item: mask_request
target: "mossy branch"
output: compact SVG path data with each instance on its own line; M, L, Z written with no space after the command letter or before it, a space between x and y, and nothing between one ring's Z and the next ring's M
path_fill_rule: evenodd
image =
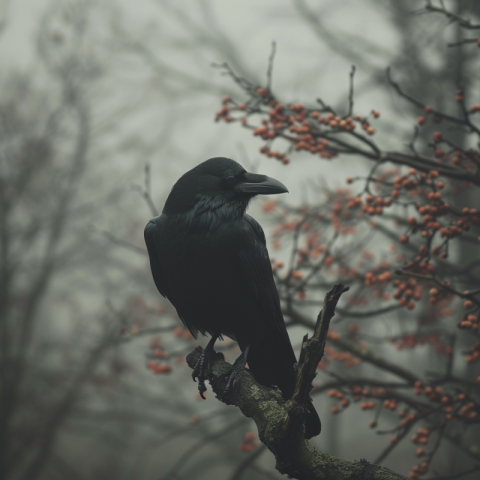
M247 370L237 383L230 390L223 402L229 404L237 406L245 416L253 419L257 426L260 439L275 456L277 470L281 473L300 480L397 480L406 478L384 467L372 464L365 460L355 461L344 460L318 451L300 434L296 432L290 436L286 436L284 425L287 414L286 403L278 389L263 386L257 383L251 374ZM227 382L226 375L231 367L229 363L225 362L220 352L214 363L210 380L213 390L218 398L223 398L223 393ZM187 364L193 369L202 354L202 348L198 347L187 356Z
M397 480L406 478L384 467L370 463L366 460L354 461L346 460L323 453L314 448L304 437L303 424L298 429L299 421L304 419L303 408L298 408L298 416L292 409L294 403L298 403L297 407L301 407L308 397L308 392L315 373L311 371L311 365L318 365L322 355L329 321L333 317L335 306L340 296L345 290L343 285L337 285L325 298L324 308L318 318L316 332L312 338L304 344L299 364L299 377L296 390L297 396L287 401L284 400L279 389L267 387L259 384L250 372L246 371L234 386L230 388L224 399L224 393L227 382L227 375L231 367L229 363L225 362L222 354L218 352L209 380L214 392L224 403L237 406L246 417L253 419L257 426L260 439L275 456L277 470L281 473L300 480ZM193 370L202 353L202 348L198 347L187 356L187 363ZM289 428L289 418L296 415L293 428Z

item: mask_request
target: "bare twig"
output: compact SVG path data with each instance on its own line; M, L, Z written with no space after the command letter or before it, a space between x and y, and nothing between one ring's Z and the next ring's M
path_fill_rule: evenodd
M272 46L271 53L269 59L267 73L267 91L271 91L272 80L272 76L274 59L276 51L276 42L274 41L272 42Z
M107 231L103 230L98 230L104 237L113 243L120 246L139 254L144 255L148 254L147 253L146 249L137 246L117 237L111 233Z
M352 65L350 75L350 80L349 101L349 105L348 112L347 116L352 116L353 112L354 102L354 77L356 69L355 65Z
M384 370L394 374L414 384L417 380L421 380L418 376L406 369L380 356L373 351L364 347L363 348L352 342L341 337L333 339L333 338L329 340L332 344L341 349L348 351L359 358L378 367L382 370ZM288 316L295 320L297 324L303 325L313 329L314 325L312 321L293 308L289 308L288 310L284 311L284 315Z
M317 367L323 357L326 339L331 318L334 316L336 305L341 295L350 289L340 284L334 286L332 290L326 294L323 308L318 316L313 337L308 340L308 335L305 336L299 360L297 381L294 393L291 399L287 402L286 407L288 413L285 422L285 430L291 436L292 431L302 429L305 415L305 407L310 399L310 392L312 383L316 375Z
M150 190L151 181L150 180L150 167L149 163L146 163L144 170L145 175L144 184L143 188L138 185L133 185L133 189L139 193L144 199L152 215L155 217L159 215L158 211L151 197Z
M447 17L450 21L458 23L462 28L475 30L476 29L480 29L480 24L474 24L469 20L462 17L454 13L449 11L442 5L442 7L437 7L432 4L430 0L427 0L427 5L424 7L427 11L439 13Z
M387 457L398 445L400 441L401 440L407 435L413 426L413 423L405 426L401 432L397 435L397 438L395 442L391 442L380 454L375 460L374 463L380 463L384 461Z
M391 68L389 67L386 71L388 81L394 88L399 95L418 107L424 109L426 105L424 103L417 100L404 92L398 83L394 81L391 75ZM464 125L464 120L446 114L437 110L432 109L432 113L440 116L444 119L456 124Z

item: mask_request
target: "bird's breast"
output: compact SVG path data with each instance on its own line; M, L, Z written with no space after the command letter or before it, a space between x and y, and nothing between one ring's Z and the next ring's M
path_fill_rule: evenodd
M237 326L248 321L254 325L261 314L257 301L253 296L249 286L242 273L239 262L239 250L242 246L242 235L239 236L241 225L229 223L224 223L217 228L206 231L197 231L177 225L167 230L162 251L162 267L168 283L169 291L174 292L171 300L181 316L202 330L212 332L217 331L235 337Z

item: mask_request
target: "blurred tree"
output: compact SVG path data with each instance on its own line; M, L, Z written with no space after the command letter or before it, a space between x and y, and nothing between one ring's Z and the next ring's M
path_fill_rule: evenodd
M159 308L136 298L134 289L124 287L123 283L131 281L133 266L144 262L144 250L127 242L122 243L141 255L140 261L123 263L112 250L111 238L106 240L95 225L111 226L108 220L117 214L118 200L131 185L129 176L125 179L119 169L111 175L119 156L115 151L124 139L120 136L112 143L111 134L127 116L105 111L105 102L99 103L106 76L105 51L95 48L102 25L91 6L83 2L59 2L52 5L38 21L35 63L25 73L2 73L0 99L0 479L81 478L91 473L84 470L105 462L104 458L95 458L85 465L75 455L73 466L69 459L72 449L94 449L95 442L80 440L86 436L103 440L103 452L126 450L134 433L148 423L164 428L172 425L153 415L141 415L142 408L135 403L137 392L143 392L143 403L159 405L158 396L151 400L145 387L134 391L124 377L133 370L122 346L140 335L139 327L147 324ZM100 478L120 478L118 472L133 459L114 456L109 465L113 476L102 474ZM108 303L112 292L123 292L124 298ZM125 212L125 224L132 223L133 212ZM144 334L156 333L159 329L151 329ZM141 142L137 151L145 150Z

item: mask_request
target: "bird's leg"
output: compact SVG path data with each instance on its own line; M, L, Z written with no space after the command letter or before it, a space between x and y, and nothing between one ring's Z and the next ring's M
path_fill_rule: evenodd
M227 395L230 390L237 382L243 374L245 370L245 366L247 362L247 358L250 345L249 344L242 353L235 361L232 367L229 371L227 375L228 375L228 380L226 386L220 399L221 401Z
M198 388L201 397L205 400L204 392L208 390L205 385L205 381L209 376L212 372L212 364L215 357L216 353L214 349L214 345L219 335L213 335L203 351L200 358L197 362L193 371L192 377L195 382L197 378L199 383Z

